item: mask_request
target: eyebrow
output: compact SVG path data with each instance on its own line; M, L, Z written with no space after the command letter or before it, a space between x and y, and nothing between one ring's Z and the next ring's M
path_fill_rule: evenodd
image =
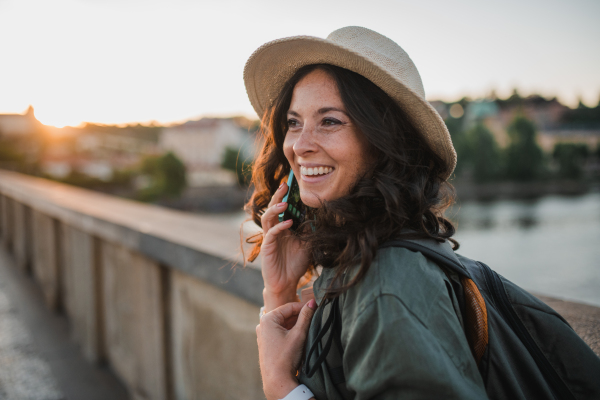
M320 109L316 112L319 114L324 114L330 111L335 111L340 112L348 116L347 112L341 109L333 107L325 107ZM292 110L289 110L287 114L290 115L298 117L300 117L300 115L296 112Z
M321 114L328 113L326 112L333 111L337 111L342 113L346 115L349 115L344 110L333 107L325 107L327 108L322 108L318 110L318 113Z

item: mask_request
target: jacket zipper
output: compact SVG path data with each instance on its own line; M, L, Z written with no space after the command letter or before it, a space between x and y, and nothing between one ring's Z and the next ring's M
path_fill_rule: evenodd
M481 266L488 287L496 305L497 305L502 316L509 324L513 330L527 349L540 369L547 382L551 387L556 395L558 393L560 399L576 400L573 395L541 351L516 313L507 295L502 282L496 272L492 270L484 263L476 262Z

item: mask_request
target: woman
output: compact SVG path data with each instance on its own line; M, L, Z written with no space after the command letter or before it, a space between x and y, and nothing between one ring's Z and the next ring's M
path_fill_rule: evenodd
M253 170L254 194L247 206L255 222L263 228L263 234L248 240L256 245L248 259L252 260L261 252L264 283L264 313L257 331L263 385L267 399L358 399L435 398L486 399L485 390L463 331L457 300L450 289L456 277L444 271L419 253L384 245L392 239L430 238L453 241L454 227L442 214L452 202L452 188L446 181L454 169L456 157L447 129L439 114L426 102L419 74L407 54L395 42L366 28L346 27L333 32L327 39L297 37L273 41L256 50L247 63L244 76L249 97L258 114L263 115L262 127L266 140ZM288 205L282 201L288 188L284 180L291 170L298 179L301 199L308 208L308 218L295 233L290 231L291 221L279 222L278 216ZM317 265L323 269L314 283L314 300L303 306L295 293L316 271Z

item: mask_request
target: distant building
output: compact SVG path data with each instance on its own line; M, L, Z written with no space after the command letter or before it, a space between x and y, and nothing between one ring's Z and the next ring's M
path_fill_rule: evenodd
M42 125L36 118L34 114L34 110L32 106L30 106L24 114L0 114L0 137L17 137L31 134L36 132Z
M129 136L122 134L110 133L92 130L84 130L77 128L62 128L63 140L55 140L48 143L42 156L39 161L42 171L49 175L59 178L64 178L74 171L106 181L112 179L116 171L137 167L145 155L154 155L160 153L157 144L153 141Z
M570 108L560 103L556 98L546 99L538 95L532 95L524 98L520 98L512 101L499 101L500 105L500 110L499 117L501 121L505 126L509 125L517 114L523 114L529 119L533 121L536 126L539 130L550 130L559 129L562 124L562 120L565 113L569 112Z
M473 128L478 122L484 125L490 130L499 146L504 147L508 146L509 140L506 130L506 126L500 115L500 110L496 101L487 99L480 99L468 103L465 112L465 117L464 126L467 130Z
M159 147L165 151L171 151L182 160L186 167L188 175L188 182L190 186L199 186L236 183L236 177L231 171L223 171L220 167L226 148L242 149L241 160L254 156L253 136L249 135L247 129L242 128L231 119L204 118L196 121L189 121L183 124L164 128L159 139Z
M554 130L540 130L538 136L538 141L543 150L547 152L551 152L557 143L585 143L592 151L600 146L600 129L576 129L556 129Z
M498 144L502 147L506 147L510 142L507 130L517 115L523 115L534 123L538 132L537 139L540 146L547 152L551 152L555 144L561 142L567 142L586 143L592 150L600 144L600 128L597 123L587 127L575 126L570 126L564 122L566 116L576 111L562 104L555 98L547 99L537 95L533 95L526 97L521 97L515 94L507 100L491 99L481 99L469 102L466 106L463 123L463 128L466 132L478 123L485 125L493 134ZM437 101L430 102L439 110L443 110L444 103Z
M75 155L63 157L44 156L40 161L40 165L43 172L55 178L61 179L66 177L74 171L105 181L112 179L115 171L118 166L114 159L106 160L93 159L86 157Z
M100 157L94 155L84 154L62 154L58 151L59 147L55 147L54 151L46 152L40 160L40 166L43 172L51 176L58 178L64 178L74 171L106 181L108 181L112 179L116 171L134 167L139 164L140 158L125 154L121 155L114 154L110 156Z
M600 142L600 126L596 123L586 127L578 126L571 126L565 122L565 117L577 111L562 104L555 98L547 99L538 95L533 95L516 100L513 104L504 104L501 108L499 117L502 124L508 127L517 114L522 114L527 118L534 122L538 133L537 137L539 145L547 152L551 152L556 143L570 142L575 143L585 143L593 150Z
M76 146L77 150L83 152L119 154L158 154L158 147L156 143L150 140L142 139L125 135L113 134L102 132L82 132L76 136Z

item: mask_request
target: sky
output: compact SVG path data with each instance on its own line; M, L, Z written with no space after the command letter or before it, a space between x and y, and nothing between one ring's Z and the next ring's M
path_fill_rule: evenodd
M600 97L600 0L418 0L338 0L332 1L230 0L208 1L175 0L0 0L0 113L23 113L31 103L41 123L60 127L88 122L115 124L156 121L164 124L207 116L245 115L252 118L256 116L246 96L242 75L245 62L255 49L269 40L296 35L325 36L342 26L357 25L372 29L396 41L411 57L420 72L428 100L455 101L466 95L475 98L489 95L493 89L501 97L507 97L516 87L522 95L538 93L548 97L555 96L570 106L576 106L580 98L589 106L597 105Z

